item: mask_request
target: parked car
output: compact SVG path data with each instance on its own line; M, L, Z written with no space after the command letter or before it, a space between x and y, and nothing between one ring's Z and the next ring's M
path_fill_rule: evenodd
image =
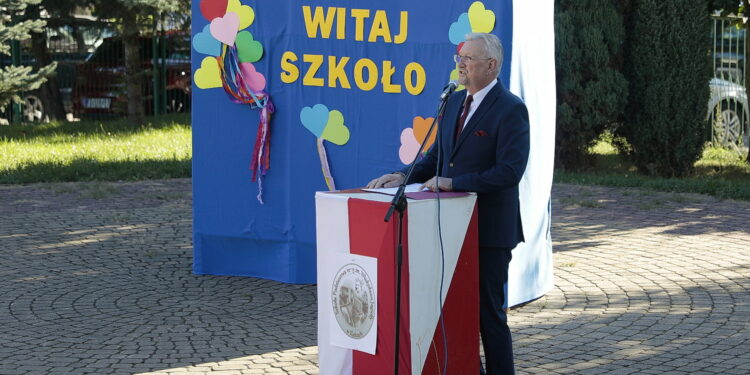
M72 111L71 95L72 87L75 77L76 66L84 60L79 54L73 53L56 53L51 56L57 64L55 75L60 93L60 98L66 113ZM23 121L29 123L39 123L49 121L49 105L48 101L53 98L46 98L40 88L34 90L18 93L22 101L19 116L13 121ZM9 104L4 107L0 107L0 124L7 124L11 120L12 114L12 104ZM37 61L28 51L24 50L22 55L21 62L21 66L37 66ZM0 54L0 68L12 65L12 60L10 56Z
M122 38L118 36L105 39L77 70L77 82L73 89L72 98L73 111L76 117L119 115L126 113L127 107L125 76L124 47ZM190 107L191 85L190 45L189 35L182 33L174 33L166 35L166 57L163 61L166 67L166 89L167 111L174 112L188 111ZM140 37L140 64L143 75L143 95L146 114L153 114L153 75L151 74L154 62L161 65L162 59L153 59L153 37Z
M720 77L721 79L733 82L742 82L744 79L743 73L745 64L744 50L742 53L732 52L716 52L714 55L714 73L715 77Z
M710 79L710 99L708 105L708 118L711 124L712 134L712 140L717 143L725 147L730 147L738 149L748 147L750 131L748 117L748 102L747 93L744 87L739 84L717 78Z
M47 121L46 115L42 101L39 97L36 92L22 94L21 97L24 103L21 103L19 116L21 117L16 119L22 121L29 123L37 123ZM12 109L13 103L10 103L5 106L0 108L0 125L9 125L12 116Z

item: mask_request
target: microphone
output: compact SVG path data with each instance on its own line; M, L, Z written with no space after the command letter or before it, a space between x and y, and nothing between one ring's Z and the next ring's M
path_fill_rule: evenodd
M444 88L442 93L440 97L441 101L442 101L446 100L448 96L454 92L458 86L458 82L455 80L451 80Z

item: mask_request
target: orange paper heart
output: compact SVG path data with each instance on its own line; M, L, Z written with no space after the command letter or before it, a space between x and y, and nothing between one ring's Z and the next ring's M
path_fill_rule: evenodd
M431 117L427 118L423 118L418 116L413 119L413 123L414 135L417 141L421 144L425 139L434 118ZM431 147L435 140L436 136L436 130L434 130L427 142L423 150L426 151Z

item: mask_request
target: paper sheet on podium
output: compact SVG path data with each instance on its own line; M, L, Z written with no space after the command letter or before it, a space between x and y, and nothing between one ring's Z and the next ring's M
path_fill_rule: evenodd
M392 188L387 188L365 189L361 189L365 191L380 193L390 195L395 195L399 187L394 187ZM417 192L422 191L420 188L422 184L418 183L414 183L405 186L405 193Z

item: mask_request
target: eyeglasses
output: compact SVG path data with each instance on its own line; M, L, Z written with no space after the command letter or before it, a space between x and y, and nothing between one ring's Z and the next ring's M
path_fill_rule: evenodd
M454 56L454 62L457 64L463 63L467 64L474 60L489 60L493 58L477 58L469 56L462 56L457 54L455 55Z

